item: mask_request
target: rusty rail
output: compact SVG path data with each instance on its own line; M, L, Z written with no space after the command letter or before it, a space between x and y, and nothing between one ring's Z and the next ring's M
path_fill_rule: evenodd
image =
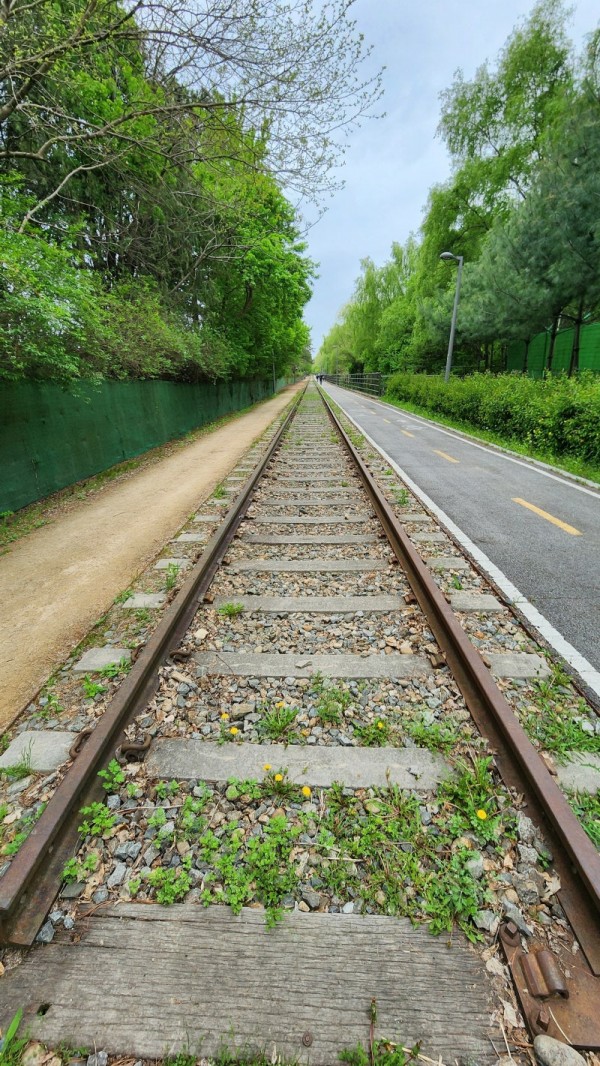
M141 712L158 684L158 669L177 646L190 623L248 507L256 487L295 415L303 390L277 432L263 458L249 477L192 571L145 646L102 717L70 766L41 816L0 881L0 941L26 946L32 943L43 919L58 892L64 863L72 854L79 835L77 827L80 807L100 793L96 775L113 755L123 736L123 730L131 719Z
M533 819L546 827L554 852L554 863L561 880L560 900L594 974L600 975L600 856L537 752L529 740L508 703L494 682L480 655L463 630L446 600L342 426L325 396L321 393L330 418L358 470L391 546L406 572L411 587L441 648L449 668L482 735L488 738L495 752L499 771L504 782L523 794Z

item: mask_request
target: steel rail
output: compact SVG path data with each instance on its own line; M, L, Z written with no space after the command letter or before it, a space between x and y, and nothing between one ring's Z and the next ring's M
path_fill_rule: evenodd
M600 855L589 838L495 682L480 655L458 622L452 610L364 462L358 453L322 391L321 395L331 420L356 466L392 548L405 571L412 590L422 609L442 651L447 664L481 733L489 740L495 751L498 768L504 783L523 794L534 820L546 827L554 853L554 863L561 880L560 900L593 973L600 975Z
M304 390L302 390L269 446L265 455L250 475L219 526L207 544L204 552L136 660L130 672L56 789L47 806L0 881L0 942L26 946L32 943L60 887L62 870L66 859L70 857L80 835L77 826L81 806L100 793L97 777L98 772L114 754L127 724L141 711L156 689L158 682L158 669L177 646L190 623L245 514L255 490L295 415Z

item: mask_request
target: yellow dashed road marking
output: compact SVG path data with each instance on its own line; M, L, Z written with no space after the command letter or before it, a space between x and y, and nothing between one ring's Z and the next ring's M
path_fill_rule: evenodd
M391 421L385 418L384 417L383 421L388 424L391 424Z
M402 428L401 433L408 437L413 438L414 438L414 434Z
M566 523L534 505L520 498L512 498L514 502L526 508L570 534L576 536L580 536L583 534L574 527Z
M435 454L436 454L448 461L452 463L459 463L460 461L444 452L439 450L434 449Z

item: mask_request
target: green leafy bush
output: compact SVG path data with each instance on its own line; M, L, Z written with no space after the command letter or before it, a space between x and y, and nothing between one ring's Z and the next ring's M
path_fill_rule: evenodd
M516 374L476 374L463 378L452 378L447 384L442 376L398 372L389 379L387 395L393 400L410 402L424 408L432 414L440 414L471 426L487 430L556 456L568 455L593 463L600 463L600 376L585 371L572 379L560 374L539 380Z

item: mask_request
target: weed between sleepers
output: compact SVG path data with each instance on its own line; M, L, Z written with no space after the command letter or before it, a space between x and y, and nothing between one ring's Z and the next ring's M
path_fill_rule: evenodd
M156 854L151 869L134 869L124 888L129 897L169 904L189 897L205 905L223 902L237 914L243 905L262 904L268 925L274 924L308 887L320 894L325 904L331 899L354 900L357 910L405 916L428 923L434 933L450 930L455 922L473 941L479 937L472 919L491 897L484 879L477 880L466 865L478 846L501 858L514 841L514 812L504 791L493 781L490 759L477 758L458 767L455 776L441 785L427 808L433 813L427 824L421 817L423 798L390 784L386 788L352 790L338 784L317 793L290 780L286 770L265 766L264 781L231 779L221 785L158 782L153 791L154 805L144 796L141 808L120 810L119 824L142 842L150 841ZM87 836L81 852L66 868L65 876L83 879L96 868L103 841L115 835L117 818L104 804L93 804L83 809L81 831Z

